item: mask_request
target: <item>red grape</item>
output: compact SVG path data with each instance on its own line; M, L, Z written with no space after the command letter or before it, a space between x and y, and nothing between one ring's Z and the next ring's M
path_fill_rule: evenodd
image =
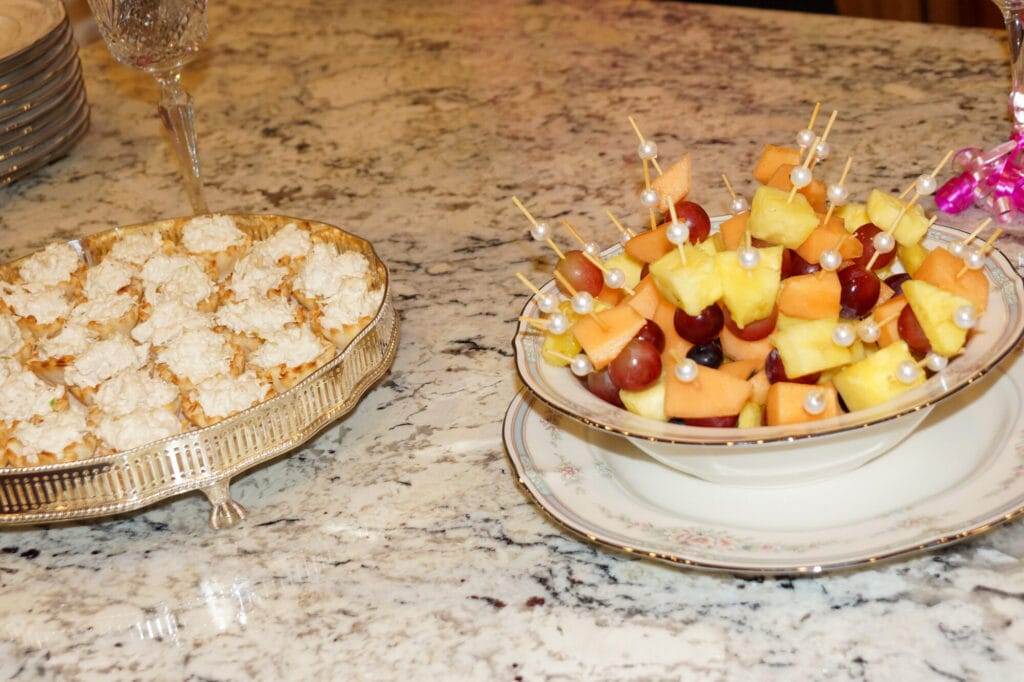
M820 270L821 266L816 263L812 264L805 260L795 251L791 249L785 249L783 253L782 270L782 279L792 276L797 276L814 273Z
M857 229L854 235L863 246L863 254L852 262L865 268L875 252L873 241L874 236L883 231L872 223L867 223ZM886 254L880 254L876 260L872 269L875 270L883 269L892 263L896 255L896 250L894 249Z
M773 348L768 355L766 359L765 366L766 375L770 383L785 382L808 384L814 384L820 379L820 372L809 374L802 377L794 378L788 378L778 350Z
M691 316L681 309L677 309L674 315L674 327L680 336L690 342L698 345L710 342L719 335L724 323L723 311L716 304L711 304L700 312L697 316Z
M647 341L633 339L608 366L609 375L613 383L623 390L639 390L648 386L660 377L662 366L661 356L655 345Z
M710 417L700 418L689 418L684 420L685 424L691 426L715 428L729 428L736 427L738 423L738 414L731 416Z
M663 331L655 322L648 320L634 338L635 340L646 341L654 345L660 354L665 349L665 339Z
M931 345L910 305L906 305L902 310L898 319L897 326L898 332L901 338L907 343L911 350L919 354L927 354L931 349Z
M588 375L586 381L588 390L597 397L611 404L619 407L623 407L619 394L619 387L615 384L610 375L608 367L600 371L595 371Z
M856 318L861 318L872 310L878 299L880 291L880 281L876 275L861 265L853 264L839 271L838 275L841 286L841 304L846 309Z
M675 208L679 222L684 222L689 221L689 242L695 244L704 241L709 235L711 226L710 219L706 211L698 203L682 200L676 203Z
M604 285L603 273L578 250L565 251L565 258L560 261L556 268L577 291L585 291L596 297L601 291ZM558 287L564 294L570 295L559 282Z
M910 275L906 273L899 273L891 275L884 280L886 285L890 287L894 292L896 296L902 293L902 287L905 282L911 279Z
M778 313L777 306L768 317L751 322L741 329L732 319L727 310L725 316L725 324L734 335L746 341L756 341L764 338L771 334L776 325Z
M694 346L687 352L686 357L700 365L712 368L718 368L724 360L724 353L720 341L717 339L709 343Z
M751 246L758 248L763 248L775 246L772 242L762 239L755 237L751 237Z

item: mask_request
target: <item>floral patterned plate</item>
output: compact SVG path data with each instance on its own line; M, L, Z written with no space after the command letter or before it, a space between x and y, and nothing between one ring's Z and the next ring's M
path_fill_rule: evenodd
M716 484L683 474L650 459L623 438L589 427L549 407L525 391L512 400L504 421L504 441L517 478L529 497L561 525L600 545L686 566L744 574L808 574L865 565L946 545L977 535L1024 512L1024 360L1017 351L1000 368L936 407L917 431L886 456L846 474L808 484L784 488L747 488Z

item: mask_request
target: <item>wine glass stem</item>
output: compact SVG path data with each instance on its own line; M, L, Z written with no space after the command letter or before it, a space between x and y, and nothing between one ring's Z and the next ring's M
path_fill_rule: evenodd
M159 85L161 93L158 110L161 119L170 133L181 168L181 172L192 208L194 214L209 213L208 208L204 197L191 97L181 85L181 69L174 69L169 71L153 73Z
M1024 131L1024 7L1017 7L1017 3L1009 3L1004 12L1005 22L1008 34L1011 63L1012 84L1009 101L1009 105L1015 131Z

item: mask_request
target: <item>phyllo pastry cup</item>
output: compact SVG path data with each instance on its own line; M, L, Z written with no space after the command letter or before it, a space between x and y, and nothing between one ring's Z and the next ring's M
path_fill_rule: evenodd
M127 295L137 300L142 292L142 285L139 276L140 267L109 258L82 271L77 276L80 280L77 302L100 299L116 295Z
M75 324L67 324L56 335L34 343L32 355L26 364L29 369L42 379L53 384L66 384L65 369L72 364L78 356L86 352L98 339L86 326Z
M100 385L122 371L130 369L139 369L147 364L149 356L149 345L135 345L127 336L120 335L98 341L65 368L64 377L67 386L72 395L85 405L89 407L93 406L96 393Z
M294 276L312 247L312 240L309 232L293 223L288 223L265 239L257 242L253 246L251 252L258 255L266 262L287 268L290 275Z
M162 409L147 409L143 408L124 415L100 415L94 428L99 440L98 454L102 456L131 449L184 432L189 428L177 413Z
M237 376L218 375L204 381L182 396L182 413L194 425L201 428L217 423L273 396L274 390L269 383L263 380L252 370L248 370Z
M98 441L88 430L84 414L78 409L69 409L47 415L31 422L21 422L10 431L5 448L5 459L9 466L31 466L84 460L94 456Z
M11 314L0 312L0 358L12 358L22 363L26 363L31 359L33 350L34 340L18 323L17 319Z
M331 360L335 353L335 347L316 335L307 324L282 330L270 336L257 351L250 356L249 361L263 379L270 382L278 393L286 391L314 372L319 367Z
M75 324L83 325L99 338L104 339L116 335L128 335L136 325L138 320L139 308L136 299L126 294L114 294L100 298L83 301L71 311L69 322Z
M210 329L197 329L186 332L156 353L157 372L161 378L174 384L183 392L190 390L205 380L219 374L240 375L245 365L245 355L243 350L234 344L226 337Z
M222 304L214 316L217 331L226 335L249 355L258 350L266 338L287 327L296 326L305 322L307 315L305 309L286 298L252 298L238 302L227 302Z
M352 279L365 279L370 276L369 261L363 254L355 251L339 251L333 243L318 241L314 234L314 243L292 283L292 295L303 305L313 310L318 303L333 298L341 293Z
M55 242L23 259L17 264L15 282L31 290L56 289L71 298L77 294L86 268L86 263L75 249L65 242Z
M233 219L228 216L214 214L205 216L197 216L186 223L182 228L180 244L185 251L203 262L215 272L216 279L222 279L230 273L238 260L248 252L252 242L251 237L237 228Z
M71 304L63 289L56 288L32 290L22 285L5 284L0 284L0 296L8 306L9 310L19 317L17 321L20 327L34 339L45 339L59 332L71 310Z

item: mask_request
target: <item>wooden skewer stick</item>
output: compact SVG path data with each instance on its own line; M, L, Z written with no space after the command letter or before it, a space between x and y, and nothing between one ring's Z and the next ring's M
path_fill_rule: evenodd
M646 189L651 189L651 183L648 159L643 159L643 170L645 186ZM656 229L657 225L654 208L649 208L650 229L652 230Z
M944 168L953 155L953 150L948 150L946 154L940 162L929 175L933 178L937 177L938 173ZM915 178L901 194L897 198L902 199L916 188L917 179Z
M843 186L852 165L853 158L852 156L848 156L846 163L837 185ZM825 217L822 222L823 225L827 225L835 209L835 205L830 202Z
M585 252L582 255L605 274L607 274L608 270L606 266L597 259ZM622 288L627 294L631 296L635 295L635 291L627 285L623 284Z
M731 183L726 174L722 173L721 177L728 192L731 198L735 200L737 196Z
M899 223L905 215L908 210L920 199L921 194L915 190L909 201L902 206L896 218L889 227L885 231L891 234L895 231ZM937 166L933 169L929 175L933 178L937 176L948 162L953 154L953 150L949 150Z
M571 234L576 241L582 246L586 246L586 240L582 237L578 231L567 219L563 219L561 223Z
M637 235L630 229L624 226L610 210L606 209L606 213L612 222L622 235L628 238L632 238Z
M522 283L536 295L540 295L541 293L540 289L537 287L527 278L520 272L516 272L515 275Z
M563 251L558 247L550 237L546 237L545 241L548 245L556 254L560 260L565 260L565 255Z
M646 139L640 130L633 116L631 114L628 118L629 122L637 135L641 144L646 143ZM651 159L651 160L659 175L664 174L656 158Z
M569 292L570 296L576 296L578 292L561 272L554 270L554 276L563 287ZM594 312L590 312L590 316L601 329L607 331L608 327Z
M876 261L882 254L876 250L867 264L866 268L870 271L874 265ZM936 215L930 218L926 226L926 232L937 220L938 216Z
M968 245L992 222L993 218L989 217L984 220L969 234L961 241L961 244Z
M518 318L521 321L525 322L534 328L543 331L547 331L548 326L546 320L539 318L537 318L522 316Z
M557 351L549 349L544 349L547 354L562 360L568 363L573 362L574 358L571 357Z
M538 222L528 209L525 206L516 196L512 196L512 201L517 208L518 208L535 228L538 224Z
M821 137L811 147L812 152L811 157L811 161L808 167L813 170L818 160L817 158L816 149L819 144L826 142L836 119L839 111L833 110L828 121L825 129Z
M980 254L984 256L994 248L994 243L999 236L1004 232L1003 228L998 228L981 247L978 252ZM957 280L961 277L970 269L966 263L965 263L957 273L955 277Z
M815 138L814 143L809 147L807 156L801 164L804 168L808 168L811 161L814 157L814 150L822 139L820 136ZM793 185L787 199L787 205L791 202L799 188Z
M813 109L806 128L812 130L816 121L818 115L820 111L821 106L821 102L817 101Z

